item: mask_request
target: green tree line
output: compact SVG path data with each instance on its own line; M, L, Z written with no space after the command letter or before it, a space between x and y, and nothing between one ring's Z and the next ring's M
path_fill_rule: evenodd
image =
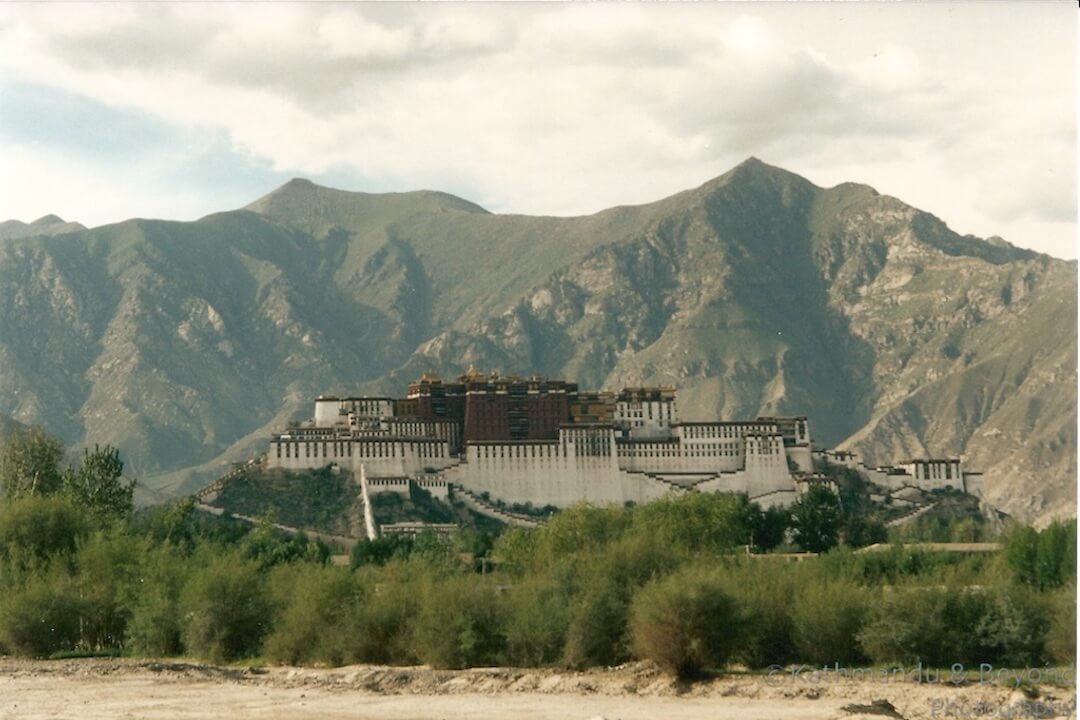
M220 662L259 657L282 663L426 663L443 669L497 664L583 668L649 658L670 673L688 678L738 664L753 668L802 663L914 663L947 667L953 663L1038 666L1075 660L1075 519L1039 531L1017 526L1006 535L1002 552L976 556L923 552L898 544L881 553L856 553L845 540L843 507L820 495L808 496L790 512L763 511L741 495L690 493L635 507L576 506L558 513L542 529L510 529L495 537L474 531L362 542L354 547L349 565L329 564L330 548L301 536L282 536L267 522L255 527L198 512L190 500L133 513L118 454L110 447L86 453L78 466L63 466L63 449L38 433L0 450L0 651L36 657L81 653L198 657ZM748 554L748 545L783 548L799 536L808 543L832 537L826 552L794 563L784 554Z

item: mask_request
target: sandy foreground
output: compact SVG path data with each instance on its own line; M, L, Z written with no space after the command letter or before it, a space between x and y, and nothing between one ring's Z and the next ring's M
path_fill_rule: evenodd
M499 668L454 672L415 668L360 666L326 669L270 667L255 670L187 662L98 659L41 661L0 658L0 720L60 719L290 719L482 720L487 719L676 720L704 718L877 720L884 718L1076 717L1073 689L1043 687L1033 699L1012 688L975 682L964 685L801 678L792 677L734 676L682 686L643 663L585 673Z

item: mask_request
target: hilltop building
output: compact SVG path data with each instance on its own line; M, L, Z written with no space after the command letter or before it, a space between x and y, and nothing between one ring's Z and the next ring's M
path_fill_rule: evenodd
M355 471L363 464L373 487L402 486L407 479L435 489L451 484L510 503L563 507L578 501L605 503L646 502L675 491L743 492L765 505L789 503L817 477L813 472L809 427L806 417L767 418L738 422L683 422L679 417L674 387L631 387L618 392L580 391L576 383L541 377L482 375L473 369L451 382L429 372L408 386L406 398L373 397L357 398L318 397L312 422L272 436L268 466L297 469L321 467L331 463Z
M931 489L950 487L971 492L980 476L964 472L958 459L913 460L903 467L866 468L851 452L813 451L807 417L764 417L743 421L683 421L679 416L674 387L628 387L619 392L581 391L576 383L536 376L484 375L472 369L451 382L429 372L408 386L406 397L316 398L313 421L272 436L267 466L304 470L333 464L355 472L363 465L372 489L405 493L413 483L445 498L451 486L509 504L564 507L579 501L599 503L644 503L672 492L743 492L763 506L789 504L814 483L832 483L815 471L815 462L829 461L853 468L870 481L894 489L909 486Z

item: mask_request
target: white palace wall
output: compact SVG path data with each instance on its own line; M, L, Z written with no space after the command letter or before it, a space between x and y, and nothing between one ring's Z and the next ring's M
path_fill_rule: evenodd
M531 503L536 506L552 505L560 508L582 501L600 504L633 502L643 503L657 498L672 490L670 485L643 475L626 472L620 469L614 453L595 455L579 454L573 443L552 442L521 444L471 444L467 450L467 461L442 473L446 480L475 492L488 492L491 496L510 503Z
M557 441L467 443L462 457L451 456L448 438L391 436L355 432L347 436L329 429L296 428L273 438L268 456L268 468L313 469L333 463L356 473L363 464L370 483L386 491L408 494L408 479L444 498L449 482L509 503L563 507L579 502L602 504L645 503L672 492L683 492L692 487L703 492L742 492L767 504L794 499L795 483L789 470L788 453L802 448L787 448L774 423L705 423L677 427L674 438L617 440L615 428L609 425L564 426Z
M438 471L454 464L458 461L450 457L447 441L435 439L398 439L373 437L320 439L280 436L272 440L268 458L268 468L301 469L319 468L333 462L357 473L363 464L369 477L400 477L424 472L430 469Z

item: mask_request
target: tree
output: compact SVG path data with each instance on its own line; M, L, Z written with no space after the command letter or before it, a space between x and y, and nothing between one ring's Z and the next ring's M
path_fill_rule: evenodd
M100 519L112 519L119 520L127 518L132 512L135 480L124 481L122 477L124 464L116 448L107 445L103 447L95 446L94 451L84 450L84 458L80 467L71 469L64 474L64 488L74 501Z
M0 558L9 561L14 568L44 567L57 558L71 556L89 532L88 524L83 514L65 497L61 495L42 497L31 495L0 505Z
M797 500L792 509L792 521L795 542L803 550L809 552L824 552L837 545L842 519L839 499L832 491L817 484Z
M852 548L863 547L878 543L885 543L888 539L888 534L886 528L881 522L871 518L867 518L863 513L847 514L844 520L842 533L844 544Z
M787 509L777 506L772 506L752 517L752 543L757 549L765 551L774 549L783 542L790 522L790 516Z
M63 483L63 472L61 467L64 451L62 442L39 427L34 427L18 431L8 438L0 451L0 491L5 499L10 501L31 495L44 496L61 490Z

